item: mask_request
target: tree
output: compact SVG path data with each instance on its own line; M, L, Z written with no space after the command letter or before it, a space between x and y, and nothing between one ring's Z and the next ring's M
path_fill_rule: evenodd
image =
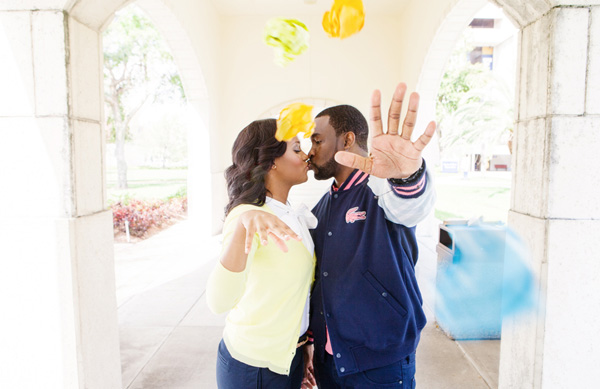
M513 124L513 93L507 83L489 70L482 64L471 64L467 59L468 52L472 49L467 43L467 38L463 37L451 57L440 86L436 108L436 118L439 124L440 146L441 150L456 149L464 150L475 144L484 145L482 154L486 153L487 146L497 144L508 139L511 135Z
M150 161L150 165L164 168L173 164L181 165L187 161L187 135L190 125L189 111L186 107L179 105L172 104L170 105L155 105L144 108L137 123L132 124L134 135L134 143L142 147Z
M508 140L513 129L513 114L512 93L505 81L497 77L490 72L485 74L485 78L482 77L482 85L471 89L462 95L456 109L449 118L448 130L444 135L442 144L446 147L451 147L455 145L470 145L477 142L486 145L494 145Z
M125 158L125 143L129 138L129 125L132 119L144 104L150 100L184 100L183 88L172 56L169 52L166 43L149 19L135 6L129 6L117 14L114 20L104 33L103 39L104 47L104 67L105 99L107 115L108 141L115 143L115 155L117 162L118 188L127 188L127 166Z

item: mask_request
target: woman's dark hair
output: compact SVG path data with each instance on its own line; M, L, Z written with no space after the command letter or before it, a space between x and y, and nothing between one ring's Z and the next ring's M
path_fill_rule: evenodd
M265 186L265 177L273 165L275 159L281 156L286 152L287 144L276 140L275 135L277 126L275 119L255 120L242 130L233 144L232 155L233 164L225 170L229 200L225 210L225 216L236 206L242 204L254 204L260 206L264 205L266 198L267 190Z

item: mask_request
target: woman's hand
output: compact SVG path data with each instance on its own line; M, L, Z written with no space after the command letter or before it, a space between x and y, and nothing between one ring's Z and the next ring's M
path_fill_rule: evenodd
M304 376L301 388L304 389L311 389L317 385L316 380L314 376L313 361L314 347L311 343L311 345L303 345L304 361Z
M288 251L287 246L285 242L291 238L300 241L301 237L294 232L291 228L275 215L267 212L257 210L244 212L239 218L239 223L241 223L246 230L245 247L245 253L248 254L251 248L254 235L258 233L261 244L268 245L268 238L271 237L279 248L284 252Z

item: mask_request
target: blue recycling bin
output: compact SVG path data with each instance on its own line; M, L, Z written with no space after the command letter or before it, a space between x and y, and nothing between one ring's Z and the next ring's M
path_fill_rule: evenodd
M506 230L503 224L487 224L483 223L471 226L465 221L457 221L452 224L441 224L439 231L439 242L436 249L438 256L436 283L435 317L439 326L450 338L458 340L477 339L500 339L502 322L502 298L505 239Z

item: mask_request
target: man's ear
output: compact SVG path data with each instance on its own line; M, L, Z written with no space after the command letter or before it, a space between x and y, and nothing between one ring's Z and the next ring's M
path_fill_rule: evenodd
M345 150L349 149L354 145L356 140L355 137L355 133L353 132L346 132L344 135L344 148Z

